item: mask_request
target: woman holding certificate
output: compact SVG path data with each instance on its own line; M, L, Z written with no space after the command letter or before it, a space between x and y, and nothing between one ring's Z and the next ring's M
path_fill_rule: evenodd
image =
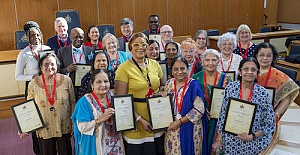
M114 113L114 109L110 105L111 97L112 93L110 91L110 82L108 76L108 72L101 69L97 69L92 72L91 77L90 83L92 88L91 92L84 95L76 104L76 106L71 118L74 126L74 131L75 145L76 155L92 155L105 154L124 155L125 153L123 142L121 134L114 131L113 124L111 118Z
M129 49L132 53L132 58L126 62L122 63L116 72L115 83L115 89L116 95L133 94L134 100L135 117L137 122L135 131L129 131L123 132L123 136L125 141L126 155L153 155L164 154L163 143L164 145L164 132L162 131L153 132L150 123L148 111L146 102L146 98L159 91L160 86L163 85L161 81L163 81L162 76L162 70L158 62L151 59L145 58L148 45L148 38L142 33L134 33L129 42Z
M208 120L206 110L206 106L203 101L204 97L199 84L198 81L191 78L189 78L188 69L188 63L185 59L181 57L177 57L171 64L173 78L168 81L165 88L165 93L173 93L174 103L173 105L174 109L174 113L176 120L170 124L166 133L165 138L165 153L168 155L174 154L187 155L201 155L199 154L207 155L207 139L206 141Z
M256 83L260 68L259 64L255 58L251 57L242 60L239 66L239 74L238 81L231 82L225 89L225 93L217 126L219 134L216 141L213 145L214 148L219 149L223 149L224 154L257 155L269 145L272 139L272 134L275 129L275 124L273 107L271 101L270 96L265 88L257 84ZM236 117L230 117L232 116L238 116Z
M254 52L254 56L258 61L260 65L260 71L258 80L258 84L259 84L266 87L271 87L276 89L275 94L274 104L275 114L275 118L280 118L284 112L285 112L288 107L294 100L298 94L299 92L299 86L290 78L285 74L274 67L274 61L276 61L278 56L278 53L273 45L269 43L265 42L258 45Z
M236 47L236 36L233 34L228 32L219 37L217 44L221 52L220 56L220 60L219 64L217 68L218 71L223 72L234 71L234 75L237 75L240 62L242 59L242 57L240 55L236 54L233 53L234 47ZM233 76L235 77L230 77L234 80L237 80L233 78L237 77L238 76Z
M126 53L128 52L119 51L117 50L119 46L118 40L117 39L113 34L109 33L108 33L103 37L102 42L103 48L105 51L108 57L108 70L115 71L117 70L120 65L120 64L124 62L130 58L130 54Z
M52 154L70 155L72 154L72 150L70 138L72 129L70 117L75 104L75 99L73 85L71 80L68 76L57 73L57 70L59 61L55 54L46 53L39 61L39 65L42 73L43 74L38 77L34 79L29 83L28 92L28 99L34 99L41 113L41 115L45 123L45 127L36 131L42 155L54 155Z
M193 76L193 79L197 79L200 84L200 87L203 91L204 101L206 104L206 108L210 113L211 111L211 90L215 87L226 87L226 86L231 80L232 79L225 74L226 73L219 72L217 71L217 67L219 63L220 59L220 55L219 52L213 49L208 49L203 53L202 62L204 69ZM208 153L212 152L212 145L215 140L216 134L216 129L217 119L212 119L212 117L209 121L208 126L208 138L207 136L208 142Z
M92 89L90 83L91 75L92 71L96 70L97 69L108 69L108 60L107 56L104 52L100 51L101 52L96 52L93 58L93 62L92 64L91 71L87 73L86 74L82 79L81 81L81 85L79 89L78 94L79 98L78 99L80 98L88 92L90 92ZM108 70L108 72L110 83L110 89L114 89L114 82L115 72L110 70Z

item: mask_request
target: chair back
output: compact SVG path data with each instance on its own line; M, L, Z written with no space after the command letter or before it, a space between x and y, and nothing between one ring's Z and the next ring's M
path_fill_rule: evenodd
M16 49L18 50L23 49L30 44L29 43L29 42L26 36L26 32L23 30L17 30L19 31L15 31L15 39Z
M262 33L271 32L271 28L269 27L260 27L259 32L260 33Z
M236 34L237 30L236 28L230 28L229 27L228 32L233 32L231 33Z
M79 12L76 10L59 10L61 11L57 11L56 14L56 19L57 17L61 17L65 18L68 24L68 34L70 34L70 32L73 28L78 27L80 27L80 23Z
M111 34L115 35L114 30L114 25L110 24L105 24L97 26L98 29L100 34L100 40L102 40L102 39L107 33L111 33Z
M300 46L298 45L291 45L290 51L289 55L297 55L295 54L299 55L300 53Z
M214 29L210 29L208 30L207 31L207 35L210 36L218 36L220 32L218 31L220 30Z
M289 76L292 80L296 82L297 72L296 70L291 69L283 67L276 65L275 64L275 68L276 68L284 73Z

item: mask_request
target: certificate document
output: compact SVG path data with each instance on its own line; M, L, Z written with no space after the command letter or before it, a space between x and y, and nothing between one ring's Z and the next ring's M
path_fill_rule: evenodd
M162 61L166 59L166 53L164 52L160 52L160 60Z
M83 78L85 74L91 70L91 66L87 64L76 64L75 79L75 86L81 86L81 79Z
M235 74L237 73L234 71L225 71L222 73L225 73L228 77L229 75L234 82L236 78L236 76Z
M159 96L147 98L147 103L150 119L150 123L153 129L153 130L164 129L168 127L174 120L172 106L171 97L169 94L167 97L163 97Z
M12 110L18 126L19 130L21 133L24 132L28 133L39 129L44 127L44 122L42 118L39 110L33 99L25 102L20 103L11 107Z
M55 54L54 50L50 49L46 50L38 50L38 55L40 59L42 57L46 54L51 53Z
M275 98L275 94L276 88L272 87L265 87L267 91L270 96L273 107L275 106L275 102L274 104Z
M119 132L131 130L135 130L136 128L134 111L133 96L132 94L130 94L126 95L112 96L112 98L111 107L115 109L115 113L113 118L114 122L114 127L116 132Z
M159 63L162 70L163 75L162 78L164 83L166 83L168 79L166 78L168 78L167 73L167 64L165 63L159 62L161 63Z
M211 100L210 118L217 119L219 118L219 114L221 110L223 98L224 98L224 88L218 87L213 87L212 91Z
M253 121L255 116L255 112L257 107L257 105L246 101L232 98L229 98L229 102L226 115L223 129L224 131L232 134L235 135L242 133L246 133L249 134L252 127Z
M155 40L160 43L161 41L161 35L159 34L149 34L149 40Z

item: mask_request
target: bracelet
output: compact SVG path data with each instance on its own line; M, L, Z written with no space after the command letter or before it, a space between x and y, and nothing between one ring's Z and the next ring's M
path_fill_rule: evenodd
M139 116L136 118L136 122L137 122L143 117Z
M182 125L183 123L181 117L179 120Z

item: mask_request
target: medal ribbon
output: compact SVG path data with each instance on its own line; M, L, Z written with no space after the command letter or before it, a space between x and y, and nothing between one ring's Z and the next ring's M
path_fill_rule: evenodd
M118 67L118 60L119 56L118 58L118 52L116 52L116 65L113 64L111 59L109 55L110 54L107 54L108 56L109 61L113 70L116 71Z
M243 57L241 58L246 58L247 57L248 51L250 47L250 42L248 42L248 45L246 49L244 50L246 50L245 54L242 53L242 49L240 41L238 44L239 45L240 55Z
M72 50L73 59L74 63L80 63L80 61L81 61L84 50L84 47L82 46L83 51L82 52L80 55L79 61L77 62L75 54L73 54L72 48L72 44L70 44L71 52Z
M58 39L58 35L56 39L57 39L57 42L60 48L62 47L60 43L60 40ZM63 45L64 48L67 44L68 40L67 39L64 43L64 47Z
M44 88L46 93L47 99L52 107L54 103L55 92L56 94L56 88L57 82L56 73L54 76L54 85L52 91L52 95L50 99L50 95L49 92L47 88L45 78L43 73L42 76L42 80Z
M248 101L250 102L252 98L253 94L254 85L253 83L251 90L250 95L249 93ZM240 82L240 99L242 100L243 99L242 96L242 82Z
M230 62L226 71L229 71L230 68L232 63L233 55L232 53L230 60ZM222 71L225 71L223 64L223 56L221 60Z
M188 81L189 81L188 78L186 78L184 84L183 90L181 96L180 103L178 103L178 95L179 93L177 91L176 84L176 80L174 80L174 91L175 95L174 93L175 96L177 109L179 114L180 112L182 107L182 103L184 96Z
M132 60L141 72L144 76L145 75L141 68L140 67L134 59L132 56ZM146 76L147 84L148 82L149 87L151 87L151 82L149 77L148 72L147 72ZM147 63L147 59L143 60L145 61L146 67L147 71L149 70L148 69L147 65L148 67Z
M95 91L92 91L92 95L93 97L96 101L98 105L103 113L105 112L105 110L98 98L94 92ZM108 98L108 96L106 93L106 99L108 106L109 109L111 107L110 102Z
M157 28L156 30L156 34L158 34L160 28ZM148 30L148 34L152 34L150 32L150 27Z
M164 51L165 53L166 51L165 46L163 42L164 41L161 41L162 47Z
M192 77L194 73L194 71L196 64L196 60L194 60L192 68L190 73L189 78L193 78Z
M37 54L33 51L33 49L32 45L29 45L29 47L33 55L35 56L36 60L39 60L39 58ZM41 51L41 48L40 49Z
M205 97L208 105L209 103L210 105L211 100L210 102L210 99L208 95L207 82L206 75L206 71L204 71L204 83ZM214 85L212 86L216 86L217 79L218 75L218 71L216 71L216 73L214 81Z
M197 60L200 64L201 60L199 54L197 52L196 57ZM204 47L204 52L207 48L208 47Z

